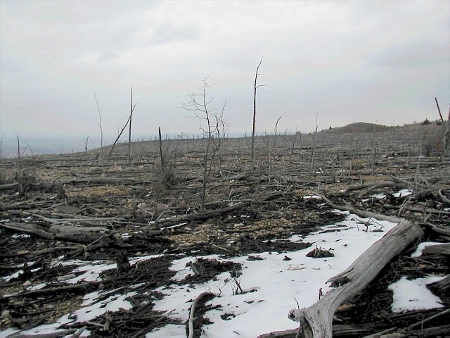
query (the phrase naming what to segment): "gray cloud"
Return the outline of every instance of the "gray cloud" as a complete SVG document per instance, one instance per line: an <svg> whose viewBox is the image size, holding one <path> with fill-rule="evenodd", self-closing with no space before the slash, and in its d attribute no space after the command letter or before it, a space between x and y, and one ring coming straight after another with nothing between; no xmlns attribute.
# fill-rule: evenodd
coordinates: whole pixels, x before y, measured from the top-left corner
<svg viewBox="0 0 450 338"><path fill-rule="evenodd" d="M156 2L140 1L42 1L20 2L4 0L0 4L0 28L1 134L17 131L23 134L57 134L94 135L98 133L98 115L93 93L98 97L103 116L104 130L113 135L126 120L129 108L129 89L132 84L137 105L135 114L136 134L155 134L158 124L168 133L199 133L199 121L186 118L187 112L180 109L188 94L196 91L201 84L200 80L208 73L214 86L209 89L218 106L221 100L227 100L226 116L230 124L230 131L242 132L251 130L253 82L255 68L262 56L260 83L266 85L259 90L257 129L271 131L277 118L281 116L279 129L310 131L314 129L317 111L321 128L343 125L356 121L403 124L437 117L433 100L437 96L445 107L450 89L450 36L450 3L445 1L319 1L281 2L221 1L217 2L179 1Z"/></svg>

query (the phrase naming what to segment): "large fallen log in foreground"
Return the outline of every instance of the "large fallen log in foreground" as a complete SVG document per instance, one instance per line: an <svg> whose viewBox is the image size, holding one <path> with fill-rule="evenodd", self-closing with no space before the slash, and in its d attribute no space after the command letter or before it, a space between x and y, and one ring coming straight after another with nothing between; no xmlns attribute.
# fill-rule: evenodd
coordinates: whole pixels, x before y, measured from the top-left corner
<svg viewBox="0 0 450 338"><path fill-rule="evenodd" d="M332 322L333 316L337 308L343 303L353 298L369 284L392 258L399 254L412 242L421 237L423 232L419 226L407 220L402 220L397 226L393 228L355 260L346 270L327 281L335 288L326 293L318 302L307 308L290 310L288 315L290 319L295 321L300 322L303 333L306 338L315 337L325 338L326 337L332 337Z"/></svg>

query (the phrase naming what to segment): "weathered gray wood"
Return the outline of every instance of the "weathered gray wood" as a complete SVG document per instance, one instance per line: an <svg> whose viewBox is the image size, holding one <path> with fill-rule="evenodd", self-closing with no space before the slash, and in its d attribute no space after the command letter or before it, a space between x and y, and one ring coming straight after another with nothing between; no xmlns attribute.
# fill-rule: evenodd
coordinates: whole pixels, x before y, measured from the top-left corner
<svg viewBox="0 0 450 338"><path fill-rule="evenodd" d="M0 223L0 227L1 227L19 232L29 234L33 234L39 237L45 238L48 239L53 239L53 235L47 232L40 226L36 224L30 223L9 222L7 223Z"/></svg>
<svg viewBox="0 0 450 338"><path fill-rule="evenodd" d="M443 243L443 244L428 246L422 251L422 256L427 255L436 255L434 254L450 256L450 243Z"/></svg>
<svg viewBox="0 0 450 338"><path fill-rule="evenodd" d="M321 338L332 337L332 320L334 313L339 305L352 298L365 288L391 259L402 252L409 244L421 236L423 233L420 227L409 221L403 219L400 223L358 257L346 270L326 281L337 286L324 295L318 302L307 308L290 310L288 315L291 320L300 321L302 330L306 338L314 337Z"/></svg>
<svg viewBox="0 0 450 338"><path fill-rule="evenodd" d="M104 227L93 227L91 226L87 227L83 227L71 226L59 224L54 224L49 228L49 232L51 233L63 235L67 234L72 235L83 234L99 232L107 233L108 229Z"/></svg>
<svg viewBox="0 0 450 338"><path fill-rule="evenodd" d="M404 219L398 217L382 215L368 211L360 210L351 205L347 203L344 205L339 205L334 203L326 197L322 195L318 194L316 195L320 196L327 204L336 209L349 211L351 213L367 218L375 218L380 220L384 220L395 223L400 222Z"/></svg>
<svg viewBox="0 0 450 338"><path fill-rule="evenodd" d="M428 288L433 291L434 294L440 296L443 301L445 302L445 297L447 301L448 304L450 289L450 275L447 275L447 276L440 280L431 284L427 285Z"/></svg>
<svg viewBox="0 0 450 338"><path fill-rule="evenodd" d="M430 223L424 223L429 226L430 226L432 231L441 235L448 236L450 236L450 228L444 226L432 224Z"/></svg>
<svg viewBox="0 0 450 338"><path fill-rule="evenodd" d="M234 205L228 206L224 208L197 213L189 214L185 216L182 216L170 218L166 218L158 220L157 219L156 223L160 229L168 226L174 224L193 221L205 220L210 218L219 216L242 208L250 204L250 201L243 201ZM154 226L150 226L149 228L154 228Z"/></svg>

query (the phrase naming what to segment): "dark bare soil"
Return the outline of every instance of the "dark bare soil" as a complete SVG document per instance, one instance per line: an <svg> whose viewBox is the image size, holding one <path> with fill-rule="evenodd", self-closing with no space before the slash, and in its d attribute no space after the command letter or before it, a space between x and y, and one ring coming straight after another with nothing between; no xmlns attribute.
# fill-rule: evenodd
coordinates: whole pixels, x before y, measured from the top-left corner
<svg viewBox="0 0 450 338"><path fill-rule="evenodd" d="M162 313L153 311L154 301L161 296L154 289L168 284L174 273L169 268L173 259L192 255L191 274L179 283L190 285L214 278L224 270L240 276L240 265L194 257L217 253L223 257L249 254L251 259L259 259L258 254L266 251L286 253L305 248L308 244L291 243L288 238L295 234L303 235L344 218L320 199L306 197L321 193L337 204L349 203L361 210L403 217L421 225L425 231L422 240L448 243L450 239L450 174L448 157L439 158L443 151L440 142L441 125L375 129L371 132L322 132L315 135L274 135L257 138L256 157L252 165L249 139L224 139L220 149L210 164L204 208L201 199L205 140L175 140L162 142L166 165L162 171L158 141L133 143L131 157L127 157L127 145L119 144L108 158L109 147L76 154L2 159L0 163L0 278L22 270L16 277L0 281L1 330L10 327L25 329L53 321L78 307L84 294L100 289L110 291L109 296L130 291L130 285L142 283L129 299L134 308L108 313L95 319L89 327L93 337L142 337L152 329L174 322ZM395 314L391 312L392 294L386 287L404 276L415 278L430 274L449 275L450 252L444 250L413 259L409 256L419 243L415 244L391 261L361 294L339 308L335 320L335 336L360 337L391 328L408 336L433 337L450 335L450 315L443 315L418 326L409 327L441 312L444 309ZM61 263L71 259L86 261L105 260L115 262L118 268L102 272L101 281L81 283L68 287L62 281L74 268ZM198 304L194 336L199 336L206 319L201 315L209 310L206 295ZM449 284L430 288L441 298L447 310L450 305ZM127 258L154 255L154 258L131 265ZM414 194L407 196L393 196L401 189L412 189ZM26 286L48 283L43 289L27 291ZM67 326L68 334L87 323ZM313 256L328 253L311 250ZM375 194L386 194L385 198L375 198ZM229 314L224 313L222 319L227 320ZM56 260L62 264L50 264Z"/></svg>

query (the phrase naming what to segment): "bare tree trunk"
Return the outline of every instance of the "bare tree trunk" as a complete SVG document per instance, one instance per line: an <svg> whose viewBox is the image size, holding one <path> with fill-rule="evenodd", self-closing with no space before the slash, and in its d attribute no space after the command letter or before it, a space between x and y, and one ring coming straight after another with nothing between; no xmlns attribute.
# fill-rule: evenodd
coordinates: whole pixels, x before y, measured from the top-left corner
<svg viewBox="0 0 450 338"><path fill-rule="evenodd" d="M114 142L109 154L108 157L110 157L114 149L117 142L121 136L127 125L130 124L129 131L129 144L128 151L129 163L130 161L130 150L131 132L131 125L132 115L136 105L133 106L132 101L132 89L131 92L131 110L130 115L126 123L118 134L118 135L115 141Z"/></svg>
<svg viewBox="0 0 450 338"><path fill-rule="evenodd" d="M159 148L161 164L161 168L162 174L164 174L166 165L165 164L163 153L162 144L161 129L159 126L158 130L159 134Z"/></svg>
<svg viewBox="0 0 450 338"><path fill-rule="evenodd" d="M118 135L116 139L114 142L109 154L108 157L110 157L115 147L115 146L117 143L123 132L127 126L130 120L130 118L128 118L126 123L118 134Z"/></svg>
<svg viewBox="0 0 450 338"><path fill-rule="evenodd" d="M372 159L371 174L374 175L375 171L376 154L375 141L375 127L377 122L377 120L373 126L372 131L371 145L372 151Z"/></svg>
<svg viewBox="0 0 450 338"><path fill-rule="evenodd" d="M256 71L254 81L254 89L253 108L253 112L252 133L251 153L251 157L252 167L254 167L254 142L255 136L256 116L256 102L257 88L264 85L257 85L257 81L259 68L262 62L262 59L261 59L256 69Z"/></svg>
<svg viewBox="0 0 450 338"><path fill-rule="evenodd" d="M87 138L85 140L85 155L87 155L88 147L89 136L87 136Z"/></svg>
<svg viewBox="0 0 450 338"><path fill-rule="evenodd" d="M275 125L274 132L274 137L272 147L272 156L276 155L275 154L276 144L277 132L279 120L281 119L281 115L277 120Z"/></svg>
<svg viewBox="0 0 450 338"><path fill-rule="evenodd" d="M20 142L18 134L17 136L17 150L18 154L17 163L17 173L18 187L18 191L19 195L22 195L21 169L21 163L20 146Z"/></svg>
<svg viewBox="0 0 450 338"><path fill-rule="evenodd" d="M95 93L95 98L97 106L99 116L99 120L98 124L100 129L100 137L101 135L100 144L101 148L103 148L103 135L102 122L102 118L100 110L98 101Z"/></svg>
<svg viewBox="0 0 450 338"><path fill-rule="evenodd" d="M128 147L128 163L131 163L131 144L132 126L132 116L134 108L133 107L132 86L131 88L130 97L130 109L129 124L129 128Z"/></svg>
<svg viewBox="0 0 450 338"><path fill-rule="evenodd" d="M206 196L207 180L212 167L214 156L220 147L220 129L225 127L225 123L223 117L224 110L227 102L223 103L220 115L216 114L212 114L208 107L212 100L208 100L207 88L211 87L207 82L208 77L206 76L203 80L203 88L199 89L201 90L200 94L190 94L189 97L188 102L183 105L186 110L194 112L196 118L205 121L206 125L205 127L200 127L207 139L207 145L205 151L204 159L203 178L201 196L201 211L204 211Z"/></svg>
<svg viewBox="0 0 450 338"><path fill-rule="evenodd" d="M204 160L203 178L202 183L201 202L201 212L204 212L205 208L206 192L207 188L208 174L208 162L210 146L211 139L209 137L205 153Z"/></svg>
<svg viewBox="0 0 450 338"><path fill-rule="evenodd" d="M447 121L447 124L446 122L443 118L438 102L437 98L435 96L435 100L440 118L444 129L443 146L443 151L440 158L441 162L446 155L447 151L449 147L450 135L450 107L449 109L449 113Z"/></svg>
<svg viewBox="0 0 450 338"><path fill-rule="evenodd" d="M318 115L316 112L316 122L315 131L313 135L313 146L311 158L311 173L314 173L315 156L316 146L316 139L318 128Z"/></svg>

